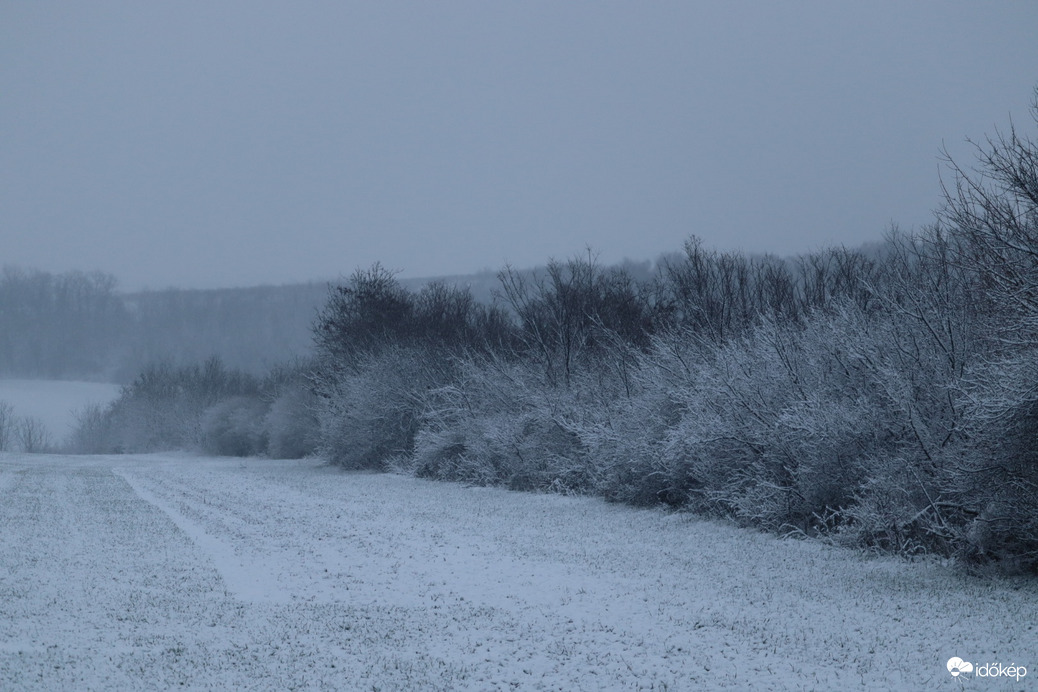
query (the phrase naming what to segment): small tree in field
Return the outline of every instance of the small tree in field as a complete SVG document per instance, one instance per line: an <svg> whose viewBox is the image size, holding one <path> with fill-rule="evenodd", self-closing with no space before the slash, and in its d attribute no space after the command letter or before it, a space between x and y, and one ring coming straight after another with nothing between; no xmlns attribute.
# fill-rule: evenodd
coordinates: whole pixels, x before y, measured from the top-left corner
<svg viewBox="0 0 1038 692"><path fill-rule="evenodd" d="M5 451L10 450L16 427L16 423L13 407L5 401L0 401L0 451Z"/></svg>
<svg viewBox="0 0 1038 692"><path fill-rule="evenodd" d="M69 441L69 447L73 452L83 454L97 454L104 453L110 449L111 435L111 420L109 414L109 407L99 404L90 404L76 413L76 425Z"/></svg>
<svg viewBox="0 0 1038 692"><path fill-rule="evenodd" d="M17 436L23 451L27 453L37 453L45 451L49 445L49 435L45 425L39 418L33 417L24 417L19 422L17 429Z"/></svg>

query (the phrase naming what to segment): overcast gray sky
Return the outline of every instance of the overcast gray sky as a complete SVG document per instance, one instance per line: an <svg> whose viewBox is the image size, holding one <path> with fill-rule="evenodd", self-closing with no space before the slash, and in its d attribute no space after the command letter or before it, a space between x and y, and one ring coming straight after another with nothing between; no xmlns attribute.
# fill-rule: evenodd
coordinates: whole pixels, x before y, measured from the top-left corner
<svg viewBox="0 0 1038 692"><path fill-rule="evenodd" d="M968 162L967 136L978 139L1013 121L1034 131L1026 110L1038 79L1038 2L560 2L195 2L2 2L0 6L0 263L50 270L98 269L116 274L123 288L218 287L335 278L378 260L406 276L442 275L570 257L591 245L605 262L652 259L696 233L713 248L792 254L825 246L878 240L892 221L910 228L929 222L938 203L941 143Z"/></svg>

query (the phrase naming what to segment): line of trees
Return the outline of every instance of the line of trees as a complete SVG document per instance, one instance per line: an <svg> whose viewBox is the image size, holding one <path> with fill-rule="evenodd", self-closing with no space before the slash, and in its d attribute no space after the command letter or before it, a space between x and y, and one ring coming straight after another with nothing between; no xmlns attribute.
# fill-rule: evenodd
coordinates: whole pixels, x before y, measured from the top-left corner
<svg viewBox="0 0 1038 692"><path fill-rule="evenodd" d="M123 353L120 335L126 333L128 320L124 305L115 292L115 279L108 274L75 272L58 275L6 267L0 273L0 375L58 378L74 373L96 375L110 369L113 354Z"/></svg>
<svg viewBox="0 0 1038 692"><path fill-rule="evenodd" d="M192 450L223 456L247 456L267 454L278 458L298 458L315 452L317 448L315 406L308 382L310 367L305 361L273 368L264 378L226 367L219 358L213 357L201 365L177 366L166 363L148 366L129 384L123 387L119 397L111 404L90 406L78 414L78 423L69 443L70 450L80 453L134 453L177 449Z"/></svg>
<svg viewBox="0 0 1038 692"><path fill-rule="evenodd" d="M477 308L463 293L447 301L456 311L430 310L430 296L408 294L379 268L359 273L333 297L317 324L315 387L323 450L334 460L349 467L394 468L425 476L512 487L598 494L639 505L662 502L781 532L828 536L831 540L906 554L932 552L1031 568L1038 565L1038 204L1038 146L1013 128L979 144L975 170L950 164L951 177L937 222L915 235L892 230L885 243L866 250L833 249L791 260L709 251L693 237L681 254L664 259L650 280L635 280L621 269L600 267L591 256L551 263L539 274L501 271L498 313Z"/></svg>
<svg viewBox="0 0 1038 692"><path fill-rule="evenodd" d="M90 380L128 382L146 365L164 361L187 366L217 354L228 366L259 375L279 362L306 355L310 348L310 324L326 293L324 284L213 290L163 290L128 294L119 292L115 278L105 273L68 272L60 274L6 267L0 273L0 377Z"/></svg>
<svg viewBox="0 0 1038 692"><path fill-rule="evenodd" d="M209 397L205 371L143 374L100 419L122 431L136 402L165 401L160 421L184 420L193 437L168 436L161 441L215 449L213 441L253 428L255 443L221 448L235 453L274 452L272 425L293 415L299 453L315 451L348 468L405 471L419 476L514 488L597 494L631 504L666 504L782 533L825 537L839 543L905 554L934 553L1032 571L1038 566L1038 200L1038 144L1013 129L978 144L978 167L966 170L949 161L951 176L936 224L912 235L892 230L884 243L863 250L833 249L793 259L714 252L692 237L680 253L662 259L647 278L597 263L593 254L552 262L539 272L501 271L496 304L483 304L462 287L437 283L412 292L378 264L333 289L315 322L313 361L293 371L292 399L272 384L253 381ZM192 397L186 417L177 413L176 397ZM148 448L155 440L138 440L123 449Z"/></svg>

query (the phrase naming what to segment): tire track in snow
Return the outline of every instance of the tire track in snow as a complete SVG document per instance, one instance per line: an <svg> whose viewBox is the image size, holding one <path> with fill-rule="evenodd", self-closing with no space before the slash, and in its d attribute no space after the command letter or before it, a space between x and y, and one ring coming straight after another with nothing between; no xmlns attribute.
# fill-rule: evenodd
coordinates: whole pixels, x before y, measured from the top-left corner
<svg viewBox="0 0 1038 692"><path fill-rule="evenodd" d="M201 514L180 499L211 479L194 477L196 469L165 469L160 460L73 458L37 455L12 480L0 500L0 690L29 690L257 689L371 690L375 682L383 689L455 690L459 668L428 653L423 636L411 634L415 619L428 623L423 613L401 608L333 603L298 596L289 603L241 600L232 592L209 556L167 510L167 503L196 528L250 556L276 563L286 555L269 551L271 522L244 533L239 546L238 506ZM140 489L160 500L157 505L136 492ZM0 477L12 466L0 459ZM281 575L276 566L266 565L265 573ZM112 466L124 467L129 479ZM256 518L244 511L246 523Z"/></svg>
<svg viewBox="0 0 1038 692"><path fill-rule="evenodd" d="M243 600L283 603L302 601L327 604L358 601L357 587L366 590L384 583L397 559L388 555L379 555L367 537L356 534L333 536L320 526L320 516L316 526L306 497L300 494L299 503L285 497L284 486L274 486L250 474L240 474L236 468L232 480L210 473L201 461L187 475L175 467L153 466L144 474L135 469L125 469L120 473L156 507L183 523L185 534L200 539L197 545L213 556L213 563L227 569L228 590ZM397 605L414 605L424 603L423 599L408 598L406 603L394 601ZM373 585L367 577L373 570L382 576ZM368 592L365 602L376 601L380 598ZM334 510L326 507L325 515L334 515Z"/></svg>
<svg viewBox="0 0 1038 692"><path fill-rule="evenodd" d="M206 553L219 573L229 593L239 600L278 603L291 601L291 595L277 587L276 581L260 562L237 555L232 545L207 532L204 527L190 519L171 504L146 488L141 482L120 469L113 469L113 473L126 482L136 495L161 511L197 546Z"/></svg>

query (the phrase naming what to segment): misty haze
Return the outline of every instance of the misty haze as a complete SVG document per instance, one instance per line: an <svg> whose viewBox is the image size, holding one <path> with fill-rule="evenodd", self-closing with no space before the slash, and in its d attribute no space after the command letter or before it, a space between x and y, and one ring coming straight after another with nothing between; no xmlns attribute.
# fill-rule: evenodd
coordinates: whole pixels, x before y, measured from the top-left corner
<svg viewBox="0 0 1038 692"><path fill-rule="evenodd" d="M1029 4L835 3L196 3L164 5L119 2L4 7L0 48L0 689L659 690L1029 689L1038 675L1038 158L1038 7Z"/></svg>

